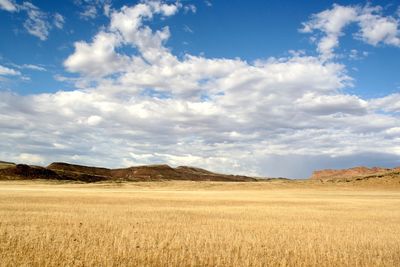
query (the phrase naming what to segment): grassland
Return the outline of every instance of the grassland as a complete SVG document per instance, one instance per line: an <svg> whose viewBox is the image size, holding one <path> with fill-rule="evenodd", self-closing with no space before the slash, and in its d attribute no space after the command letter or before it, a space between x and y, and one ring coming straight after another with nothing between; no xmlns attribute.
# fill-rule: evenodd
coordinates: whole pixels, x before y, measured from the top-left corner
<svg viewBox="0 0 400 267"><path fill-rule="evenodd" d="M288 183L284 182L256 183L176 182L81 184L71 184L51 182L3 181L0 185L0 266L400 266L400 187L339 185L319 185L315 183Z"/></svg>

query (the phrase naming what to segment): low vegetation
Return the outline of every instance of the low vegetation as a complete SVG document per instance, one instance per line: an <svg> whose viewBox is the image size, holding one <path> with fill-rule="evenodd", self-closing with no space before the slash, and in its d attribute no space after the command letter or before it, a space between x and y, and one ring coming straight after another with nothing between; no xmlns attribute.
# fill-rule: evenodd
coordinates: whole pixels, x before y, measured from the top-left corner
<svg viewBox="0 0 400 267"><path fill-rule="evenodd" d="M400 266L400 186L357 186L351 183L323 184L317 181L307 182L292 182L280 181L249 183L197 182L155 182L86 184L51 181L1 181L0 187L0 257L2 266Z"/></svg>

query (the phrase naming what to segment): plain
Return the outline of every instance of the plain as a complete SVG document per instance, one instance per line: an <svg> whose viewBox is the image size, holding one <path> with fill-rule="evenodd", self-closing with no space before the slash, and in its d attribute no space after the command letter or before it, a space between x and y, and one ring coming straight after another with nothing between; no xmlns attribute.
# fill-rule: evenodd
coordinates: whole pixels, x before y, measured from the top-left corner
<svg viewBox="0 0 400 267"><path fill-rule="evenodd" d="M246 183L202 182L163 182L82 184L41 181L0 181L0 250L1 266L400 266L400 186L388 188L384 186L358 186L353 184L329 185L312 182L287 182L283 181Z"/></svg>

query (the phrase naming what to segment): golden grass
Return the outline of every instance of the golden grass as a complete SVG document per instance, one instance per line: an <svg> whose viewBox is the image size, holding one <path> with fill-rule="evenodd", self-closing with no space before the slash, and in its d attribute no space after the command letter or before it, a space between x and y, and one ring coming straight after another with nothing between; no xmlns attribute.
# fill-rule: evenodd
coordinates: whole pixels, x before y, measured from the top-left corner
<svg viewBox="0 0 400 267"><path fill-rule="evenodd" d="M385 189L309 185L302 183L242 183L178 182L103 184L72 184L12 181L14 182L0 182L0 266L7 266L400 266L400 190L395 188L391 190Z"/></svg>

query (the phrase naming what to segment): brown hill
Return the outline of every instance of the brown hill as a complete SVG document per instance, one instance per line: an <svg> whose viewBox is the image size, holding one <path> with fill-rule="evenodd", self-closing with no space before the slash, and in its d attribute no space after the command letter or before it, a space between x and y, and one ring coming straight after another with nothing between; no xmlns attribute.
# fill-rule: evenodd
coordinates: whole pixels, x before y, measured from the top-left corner
<svg viewBox="0 0 400 267"><path fill-rule="evenodd" d="M332 181L343 180L363 180L372 178L393 177L400 177L400 167L389 169L391 168L383 168L375 167L371 168L363 167L354 167L354 168L334 170L333 169L329 169L314 171L310 179L315 180L328 180Z"/></svg>
<svg viewBox="0 0 400 267"><path fill-rule="evenodd" d="M15 164L10 162L2 161L0 161L0 169L11 167L16 165Z"/></svg>
<svg viewBox="0 0 400 267"><path fill-rule="evenodd" d="M110 176L110 169L99 167L94 167L79 165L60 162L54 162L47 166L47 169L58 171L70 172L75 173L83 173L93 175L106 176Z"/></svg>
<svg viewBox="0 0 400 267"><path fill-rule="evenodd" d="M228 175L211 172L203 169L183 166L175 168L165 165L152 165L115 169L111 169L96 167L92 167L65 163L55 162L46 167L31 166L22 164L14 165L10 164L0 169L0 179L41 179L64 180L71 180L88 182L107 181L148 181L171 180L209 181L256 181L256 179L251 177L234 175Z"/></svg>
<svg viewBox="0 0 400 267"><path fill-rule="evenodd" d="M31 166L24 164L23 164L11 165L11 164L7 167L3 167L0 171L0 178L7 179L22 179L24 178L29 179L27 178L34 179L59 179L58 175L54 172L43 167L35 166Z"/></svg>

